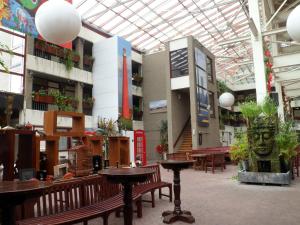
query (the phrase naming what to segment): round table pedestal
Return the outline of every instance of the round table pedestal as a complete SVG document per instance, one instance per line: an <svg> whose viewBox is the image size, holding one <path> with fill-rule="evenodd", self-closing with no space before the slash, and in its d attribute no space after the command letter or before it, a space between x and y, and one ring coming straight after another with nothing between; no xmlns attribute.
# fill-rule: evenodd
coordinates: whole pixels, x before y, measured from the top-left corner
<svg viewBox="0 0 300 225"><path fill-rule="evenodd" d="M147 179L148 176L154 173L154 170L151 170L143 168L122 168L118 169L106 169L101 172L101 174L105 175L107 177L108 181L115 183L121 183L123 187L123 194L124 208L124 225L132 225L133 223L133 216L132 195L132 186L134 183L143 182Z"/></svg>
<svg viewBox="0 0 300 225"><path fill-rule="evenodd" d="M164 168L168 169L172 169L174 174L174 181L173 179L174 186L173 184L174 190L174 210L172 211L166 211L162 213L163 218L164 216L163 222L169 224L178 221L182 221L188 223L194 223L195 219L189 211L181 210L180 189L181 191L180 180L180 170L187 168L192 165L194 161L173 161L169 160L161 163Z"/></svg>
<svg viewBox="0 0 300 225"><path fill-rule="evenodd" d="M164 216L163 222L169 224L178 221L182 221L188 223L194 223L195 221L194 217L190 214L192 213L188 211L181 211L180 215L173 211L166 211L162 213L163 218Z"/></svg>

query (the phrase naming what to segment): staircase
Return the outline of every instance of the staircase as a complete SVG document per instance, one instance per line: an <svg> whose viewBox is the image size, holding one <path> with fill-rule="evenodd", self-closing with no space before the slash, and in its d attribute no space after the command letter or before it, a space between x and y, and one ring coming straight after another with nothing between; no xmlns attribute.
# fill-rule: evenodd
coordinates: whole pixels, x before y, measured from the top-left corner
<svg viewBox="0 0 300 225"><path fill-rule="evenodd" d="M178 150L178 152L187 153L185 152L190 152L192 149L192 139L191 126L187 126L184 131L182 135L183 135L183 141L180 146Z"/></svg>
<svg viewBox="0 0 300 225"><path fill-rule="evenodd" d="M187 158L187 153L191 153L192 149L192 136L190 122L189 125L186 126L182 134L183 140L178 150L174 153L173 153L171 157L174 159L179 160L186 160Z"/></svg>

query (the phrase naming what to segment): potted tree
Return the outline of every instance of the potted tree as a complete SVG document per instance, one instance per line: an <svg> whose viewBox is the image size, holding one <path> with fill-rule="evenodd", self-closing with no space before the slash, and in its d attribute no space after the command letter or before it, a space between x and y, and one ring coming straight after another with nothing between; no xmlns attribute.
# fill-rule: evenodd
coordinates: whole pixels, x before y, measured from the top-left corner
<svg viewBox="0 0 300 225"><path fill-rule="evenodd" d="M279 153L281 164L281 172L287 172L289 169L292 173L293 172L292 163L293 160L297 154L296 149L298 145L298 141L297 134L294 129L293 127L293 123L292 121L288 121L286 122L281 122L279 126L279 131L275 138L276 144L279 149L280 155Z"/></svg>
<svg viewBox="0 0 300 225"><path fill-rule="evenodd" d="M237 133L236 136L234 143L231 145L230 150L230 156L231 160L236 162L239 164L239 168L243 171L249 171L249 156L248 141L246 133Z"/></svg>

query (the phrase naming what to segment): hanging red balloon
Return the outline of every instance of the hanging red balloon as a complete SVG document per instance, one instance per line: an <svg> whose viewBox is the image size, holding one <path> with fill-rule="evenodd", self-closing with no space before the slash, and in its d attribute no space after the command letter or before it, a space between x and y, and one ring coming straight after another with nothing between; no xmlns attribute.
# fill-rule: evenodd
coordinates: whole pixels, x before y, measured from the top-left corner
<svg viewBox="0 0 300 225"><path fill-rule="evenodd" d="M264 54L266 55L264 56L271 57L271 54L269 50L266 50Z"/></svg>
<svg viewBox="0 0 300 225"><path fill-rule="evenodd" d="M268 62L266 62L266 66L269 68L272 68L273 67L272 63Z"/></svg>

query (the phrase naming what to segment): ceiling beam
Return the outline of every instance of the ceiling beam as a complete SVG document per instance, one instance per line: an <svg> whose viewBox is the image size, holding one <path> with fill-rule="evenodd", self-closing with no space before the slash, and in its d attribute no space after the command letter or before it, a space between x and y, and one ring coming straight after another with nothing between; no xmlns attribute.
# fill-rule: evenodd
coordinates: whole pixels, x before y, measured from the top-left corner
<svg viewBox="0 0 300 225"><path fill-rule="evenodd" d="M300 68L297 70L290 71L284 72L280 72L275 74L275 81L278 82L284 82L298 80L300 79Z"/></svg>
<svg viewBox="0 0 300 225"><path fill-rule="evenodd" d="M296 53L292 54L287 54L278 56L274 56L273 59L273 69L283 67L295 66L300 64L300 53Z"/></svg>
<svg viewBox="0 0 300 225"><path fill-rule="evenodd" d="M248 41L250 41L251 37L252 36L249 35L241 37L228 40L224 41L218 43L218 45L222 46L224 45L233 44L237 42ZM263 37L264 36L267 36L276 34L280 33L287 32L286 26L282 28L274 29L267 31L262 32Z"/></svg>

